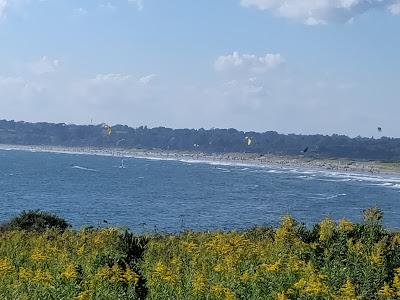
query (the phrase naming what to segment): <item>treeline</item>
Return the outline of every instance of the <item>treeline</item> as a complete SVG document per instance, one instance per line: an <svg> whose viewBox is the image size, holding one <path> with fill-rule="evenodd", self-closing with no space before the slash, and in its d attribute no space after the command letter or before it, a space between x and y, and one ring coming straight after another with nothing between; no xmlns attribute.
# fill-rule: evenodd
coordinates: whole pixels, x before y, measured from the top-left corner
<svg viewBox="0 0 400 300"><path fill-rule="evenodd" d="M34 123L0 120L0 143L5 144L98 147L107 147L199 151L209 153L242 152L264 154L295 155L303 155L313 157L327 157L395 161L400 160L400 138L393 138L383 137L379 139L360 137L352 138L342 135L312 135L280 134L274 131L268 131L263 133L239 131L235 129L174 129L162 127L150 128L143 126L136 128L129 127L125 125L113 125L111 134L104 125L78 125L59 123Z"/></svg>

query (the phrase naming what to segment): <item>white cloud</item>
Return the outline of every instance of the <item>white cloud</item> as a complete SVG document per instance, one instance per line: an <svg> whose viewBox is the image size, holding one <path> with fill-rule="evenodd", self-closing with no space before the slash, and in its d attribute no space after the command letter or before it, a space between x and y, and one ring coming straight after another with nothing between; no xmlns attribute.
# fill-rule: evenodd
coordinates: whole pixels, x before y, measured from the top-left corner
<svg viewBox="0 0 400 300"><path fill-rule="evenodd" d="M400 1L398 1L396 2L391 4L388 8L391 13L395 15L400 15Z"/></svg>
<svg viewBox="0 0 400 300"><path fill-rule="evenodd" d="M139 11L143 10L144 6L143 4L143 0L129 0L127 1L136 5Z"/></svg>
<svg viewBox="0 0 400 300"><path fill-rule="evenodd" d="M113 11L111 12L116 11L116 7L111 3L109 2L105 2L107 3L102 3L99 5L99 9L104 10L111 11Z"/></svg>
<svg viewBox="0 0 400 300"><path fill-rule="evenodd" d="M245 7L253 7L262 10L269 10L277 15L292 19L296 19L308 25L314 25L325 24L331 22L346 22L351 21L354 17L372 9L384 9L389 11L393 14L400 14L400 0L302 0L241 0L241 5Z"/></svg>
<svg viewBox="0 0 400 300"><path fill-rule="evenodd" d="M100 74L96 75L96 77L90 80L94 83L98 83L113 82L115 83L122 82L129 80L131 77L130 75L118 74L108 73L110 74Z"/></svg>
<svg viewBox="0 0 400 300"><path fill-rule="evenodd" d="M284 63L283 57L279 54L267 54L264 56L257 56L253 54L241 54L237 52L233 52L233 54L224 55L217 58L214 64L215 69L220 72L228 72L253 73L264 73L278 67Z"/></svg>
<svg viewBox="0 0 400 300"><path fill-rule="evenodd" d="M5 16L5 12L7 8L8 4L8 1L6 0L0 0L0 20Z"/></svg>
<svg viewBox="0 0 400 300"><path fill-rule="evenodd" d="M144 85L147 85L154 81L154 80L158 78L158 75L154 74L149 74L149 75L141 77L138 81L140 81L138 82Z"/></svg>
<svg viewBox="0 0 400 300"><path fill-rule="evenodd" d="M55 59L50 59L46 56L43 56L42 58L37 61L28 64L28 69L35 75L42 75L55 72L57 68L58 68L60 63L59 60Z"/></svg>

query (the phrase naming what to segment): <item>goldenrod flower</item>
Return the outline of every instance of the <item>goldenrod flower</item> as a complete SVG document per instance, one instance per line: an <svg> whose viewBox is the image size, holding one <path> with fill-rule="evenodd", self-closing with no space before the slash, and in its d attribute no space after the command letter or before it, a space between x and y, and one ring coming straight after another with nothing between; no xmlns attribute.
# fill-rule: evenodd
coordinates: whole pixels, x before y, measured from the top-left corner
<svg viewBox="0 0 400 300"><path fill-rule="evenodd" d="M340 290L338 295L335 298L335 299L340 300L357 300L358 298L356 293L355 288L352 283L349 277L347 279L343 286Z"/></svg>
<svg viewBox="0 0 400 300"><path fill-rule="evenodd" d="M101 280L105 280L108 279L112 276L112 272L110 267L107 266L100 268L97 272L95 276L97 276L95 277Z"/></svg>
<svg viewBox="0 0 400 300"><path fill-rule="evenodd" d="M231 300L236 299L236 297L234 293L231 289L221 286L223 285L218 284L217 285L213 285L210 289L211 293L221 297L226 300Z"/></svg>
<svg viewBox="0 0 400 300"><path fill-rule="evenodd" d="M392 299L395 294L392 288L386 283L385 283L383 287L378 291L377 295L382 298L387 299Z"/></svg>
<svg viewBox="0 0 400 300"><path fill-rule="evenodd" d="M385 245L383 241L379 241L379 242L375 244L372 250L371 257L371 262L376 265L381 266L383 265L384 260L383 253Z"/></svg>
<svg viewBox="0 0 400 300"><path fill-rule="evenodd" d="M218 273L223 271L223 267L222 264L218 264L214 266L213 270Z"/></svg>
<svg viewBox="0 0 400 300"><path fill-rule="evenodd" d="M47 256L43 254L43 252L38 249L35 249L32 254L31 257L32 260L37 261L43 261L47 259Z"/></svg>
<svg viewBox="0 0 400 300"><path fill-rule="evenodd" d="M354 227L352 223L346 219L344 218L339 221L339 231L344 232L350 231L353 230Z"/></svg>
<svg viewBox="0 0 400 300"><path fill-rule="evenodd" d="M271 264L264 264L260 265L261 268L269 272L274 272L278 271L280 266L280 262L279 261Z"/></svg>
<svg viewBox="0 0 400 300"><path fill-rule="evenodd" d="M205 280L202 274L196 273L192 282L193 290L197 293L198 293L202 292L205 286Z"/></svg>
<svg viewBox="0 0 400 300"><path fill-rule="evenodd" d="M287 300L289 299L287 295L284 293L278 293L276 296L276 300Z"/></svg>
<svg viewBox="0 0 400 300"><path fill-rule="evenodd" d="M77 254L80 256L84 254L85 250L85 246L83 245L77 250Z"/></svg>
<svg viewBox="0 0 400 300"><path fill-rule="evenodd" d="M240 280L244 282L246 282L250 280L251 278L251 276L249 272L247 271L246 271L240 276Z"/></svg>
<svg viewBox="0 0 400 300"><path fill-rule="evenodd" d="M85 290L87 291L83 291L78 294L75 298L75 300L88 300L92 299L92 292L89 290Z"/></svg>
<svg viewBox="0 0 400 300"><path fill-rule="evenodd" d="M166 272L167 269L165 265L161 262L157 262L156 267L155 265L154 271L159 274L164 274L162 273Z"/></svg>
<svg viewBox="0 0 400 300"><path fill-rule="evenodd" d="M111 269L112 277L111 275L111 280L114 282L124 281L123 275L123 271L122 270L119 266L120 265L114 264L112 268Z"/></svg>
<svg viewBox="0 0 400 300"><path fill-rule="evenodd" d="M41 284L48 285L52 283L54 279L50 272L47 270L36 270L34 274L33 281Z"/></svg>
<svg viewBox="0 0 400 300"><path fill-rule="evenodd" d="M0 259L0 275L6 274L7 273L13 270L13 266L11 260L7 258L3 258L5 259Z"/></svg>
<svg viewBox="0 0 400 300"><path fill-rule="evenodd" d="M332 220L327 218L321 222L320 223L320 235L319 239L322 243L323 242L328 240L333 236L335 228L335 224Z"/></svg>
<svg viewBox="0 0 400 300"><path fill-rule="evenodd" d="M23 267L20 267L18 273L19 280L25 281L26 280L31 280L33 276L33 272L30 270Z"/></svg>
<svg viewBox="0 0 400 300"><path fill-rule="evenodd" d="M188 253L192 253L196 251L197 251L198 247L198 245L192 241L187 242L185 241L183 242L182 243L182 244L186 251L190 252Z"/></svg>
<svg viewBox="0 0 400 300"><path fill-rule="evenodd" d="M62 277L66 279L75 279L77 276L77 271L75 265L71 264L68 264L66 268L61 274Z"/></svg>
<svg viewBox="0 0 400 300"><path fill-rule="evenodd" d="M130 268L128 266L122 276L122 277L127 283L131 283L135 285L138 283L139 279L139 275Z"/></svg>

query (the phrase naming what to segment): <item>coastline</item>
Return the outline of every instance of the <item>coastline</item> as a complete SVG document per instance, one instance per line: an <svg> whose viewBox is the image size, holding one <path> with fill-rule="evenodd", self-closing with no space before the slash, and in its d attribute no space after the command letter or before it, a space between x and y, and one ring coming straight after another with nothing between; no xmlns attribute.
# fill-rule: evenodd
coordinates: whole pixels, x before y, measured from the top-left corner
<svg viewBox="0 0 400 300"><path fill-rule="evenodd" d="M245 166L253 166L277 168L296 168L310 170L323 170L336 171L348 173L362 173L375 174L377 173L400 174L400 162L391 162L389 163L377 161L355 160L327 158L316 158L299 155L299 156L274 155L270 154L263 155L254 153L218 153L212 154L200 152L178 151L151 149L153 150L137 149L86 147L43 146L41 145L18 145L0 144L0 150L13 150L37 152L44 152L74 154L98 155L107 156L127 157L146 159L173 160L189 162L194 162L218 164L229 164Z"/></svg>

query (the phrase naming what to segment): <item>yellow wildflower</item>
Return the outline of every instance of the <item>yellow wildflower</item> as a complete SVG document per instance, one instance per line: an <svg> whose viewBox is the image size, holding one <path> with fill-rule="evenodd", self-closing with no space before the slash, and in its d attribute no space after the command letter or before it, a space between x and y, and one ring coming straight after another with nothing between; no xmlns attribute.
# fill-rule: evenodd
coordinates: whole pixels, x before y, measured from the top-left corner
<svg viewBox="0 0 400 300"><path fill-rule="evenodd" d="M111 277L111 281L115 282L124 281L123 275L123 271L122 270L119 266L120 265L114 264L112 268L111 269L112 276Z"/></svg>
<svg viewBox="0 0 400 300"><path fill-rule="evenodd" d="M182 243L182 244L186 251L188 251L190 253L196 252L198 248L198 245L192 241L187 242L185 241L183 242Z"/></svg>
<svg viewBox="0 0 400 300"><path fill-rule="evenodd" d="M78 294L75 298L75 300L88 300L92 299L92 292L89 290L85 290L87 291L83 291Z"/></svg>
<svg viewBox="0 0 400 300"><path fill-rule="evenodd" d="M85 252L85 246L83 245L77 250L77 254L80 256L84 254L83 253Z"/></svg>
<svg viewBox="0 0 400 300"><path fill-rule="evenodd" d="M0 275L6 274L7 273L13 270L13 266L11 260L7 258L5 258L0 260Z"/></svg>
<svg viewBox="0 0 400 300"><path fill-rule="evenodd" d="M392 299L395 293L394 292L392 288L391 288L386 282L383 287L377 293L379 297L386 299Z"/></svg>
<svg viewBox="0 0 400 300"><path fill-rule="evenodd" d="M319 239L322 243L323 242L328 240L333 236L335 228L335 224L332 220L327 218L327 219L324 220L320 222L320 235Z"/></svg>
<svg viewBox="0 0 400 300"><path fill-rule="evenodd" d="M212 293L218 295L222 292L223 292L223 288L224 289L221 285L218 284L216 285L211 286L211 289L210 289Z"/></svg>
<svg viewBox="0 0 400 300"><path fill-rule="evenodd" d="M75 279L77 276L77 271L75 265L71 264L68 264L65 270L61 274L62 277L66 279Z"/></svg>
<svg viewBox="0 0 400 300"><path fill-rule="evenodd" d="M372 250L371 257L371 262L376 265L381 266L383 265L384 260L383 255L383 251L385 247L384 243L383 241L379 241L379 242L375 244Z"/></svg>
<svg viewBox="0 0 400 300"><path fill-rule="evenodd" d="M335 299L340 300L357 300L358 298L356 293L355 288L350 279L351 278L347 278L347 279L343 286L340 290L338 295L335 298Z"/></svg>
<svg viewBox="0 0 400 300"><path fill-rule="evenodd" d="M157 262L156 267L155 265L154 271L159 274L162 274L167 271L167 267L161 262Z"/></svg>
<svg viewBox="0 0 400 300"><path fill-rule="evenodd" d="M33 275L32 271L27 269L23 267L20 267L18 273L19 280L25 281L26 280L31 280L33 276Z"/></svg>
<svg viewBox="0 0 400 300"><path fill-rule="evenodd" d="M396 268L398 269L395 269L395 275L393 279L393 285L392 285L395 293L399 298L400 294L400 268Z"/></svg>
<svg viewBox="0 0 400 300"><path fill-rule="evenodd" d="M327 286L323 283L323 280L326 279L326 276L321 274L315 273L315 272L311 264L309 264L306 269L307 278L302 278L297 282L294 285L295 288L301 291L306 294L313 295L322 295L327 294L328 290Z"/></svg>
<svg viewBox="0 0 400 300"><path fill-rule="evenodd" d="M339 221L339 231L344 232L350 231L353 230L354 227L352 223L348 220L344 218Z"/></svg>
<svg viewBox="0 0 400 300"><path fill-rule="evenodd" d="M251 278L251 276L248 271L246 271L240 276L240 280L244 282L246 282L250 280Z"/></svg>
<svg viewBox="0 0 400 300"><path fill-rule="evenodd" d="M125 271L122 276L122 277L125 281L129 283L133 283L135 286L138 283L139 279L139 275L130 268L128 266Z"/></svg>
<svg viewBox="0 0 400 300"><path fill-rule="evenodd" d="M97 272L95 276L99 279L104 280L108 279L112 276L112 272L110 267L106 266L101 268L97 271Z"/></svg>
<svg viewBox="0 0 400 300"><path fill-rule="evenodd" d="M94 244L98 246L104 243L104 239L103 236L99 235L97 235L94 239Z"/></svg>
<svg viewBox="0 0 400 300"><path fill-rule="evenodd" d="M228 288L224 288L224 299L227 300L232 300L236 299L235 295L232 290L231 290Z"/></svg>
<svg viewBox="0 0 400 300"><path fill-rule="evenodd" d="M161 277L162 280L167 283L171 283L175 282L175 278L171 275L173 274L168 273Z"/></svg>
<svg viewBox="0 0 400 300"><path fill-rule="evenodd" d="M193 290L197 293L198 293L202 292L205 286L205 280L202 274L196 273L194 277L192 282Z"/></svg>
<svg viewBox="0 0 400 300"><path fill-rule="evenodd" d="M32 260L35 261L43 261L47 259L47 256L42 253L43 252L38 249L35 249L32 254L31 257Z"/></svg>
<svg viewBox="0 0 400 300"><path fill-rule="evenodd" d="M287 295L284 293L278 293L276 296L276 300L287 300L289 299Z"/></svg>
<svg viewBox="0 0 400 300"><path fill-rule="evenodd" d="M218 284L211 287L211 292L216 295L219 296L224 296L222 297L226 300L231 300L236 299L235 295L233 292L233 291Z"/></svg>
<svg viewBox="0 0 400 300"><path fill-rule="evenodd" d="M218 273L222 272L223 271L223 267L222 264L218 264L214 266L213 270Z"/></svg>
<svg viewBox="0 0 400 300"><path fill-rule="evenodd" d="M52 283L54 278L48 270L36 270L34 274L33 281L39 283L46 285L48 285Z"/></svg>
<svg viewBox="0 0 400 300"><path fill-rule="evenodd" d="M291 232L295 225L295 220L290 216L288 215L284 217L283 216L280 227L275 231L276 240L284 240L288 239L292 232Z"/></svg>
<svg viewBox="0 0 400 300"><path fill-rule="evenodd" d="M280 262L279 261L271 264L263 264L259 266L269 272L276 272L278 271L280 266Z"/></svg>

